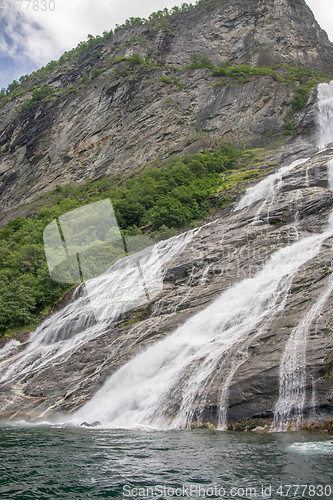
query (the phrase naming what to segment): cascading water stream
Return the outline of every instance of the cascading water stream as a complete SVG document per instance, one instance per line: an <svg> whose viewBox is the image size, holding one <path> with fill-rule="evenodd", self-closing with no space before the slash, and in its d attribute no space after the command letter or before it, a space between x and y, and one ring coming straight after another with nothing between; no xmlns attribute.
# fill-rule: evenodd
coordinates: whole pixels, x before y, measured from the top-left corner
<svg viewBox="0 0 333 500"><path fill-rule="evenodd" d="M212 268L213 263L211 263L205 268L199 281L199 285L205 285L208 281L208 276L211 266Z"/></svg>
<svg viewBox="0 0 333 500"><path fill-rule="evenodd" d="M333 274L332 274L325 289L303 319L293 330L287 342L285 350L280 367L280 379L279 398L275 407L273 427L278 430L286 430L292 427L296 428L301 425L303 417L304 408L306 401L307 372L306 369L306 353L309 331L315 319L321 314L326 302L333 291ZM329 188L333 191L333 159L327 163Z"/></svg>
<svg viewBox="0 0 333 500"><path fill-rule="evenodd" d="M259 273L253 278L244 280L229 289L203 311L193 317L166 338L158 342L134 358L116 372L85 406L77 412L74 421L99 421L106 426L132 428L139 426L151 426L155 428L184 427L190 424L193 416L193 406L202 386L213 374L231 349L241 344L255 331L261 328L279 309L288 292L292 277L303 264L318 255L323 241L333 235L333 220L324 233L304 238L290 246L277 251ZM170 401L174 397L180 400L180 408L172 422L168 415Z"/></svg>
<svg viewBox="0 0 333 500"><path fill-rule="evenodd" d="M235 212L244 208L248 207L252 205L258 201L263 199L267 201L268 198L277 194L281 191L283 184L283 177L292 171L297 167L307 162L311 158L309 157L306 158L298 159L293 162L289 165L285 166L281 168L276 172L270 175L264 179L254 186L247 189L245 194L238 203L234 210ZM262 208L267 204L264 201Z"/></svg>
<svg viewBox="0 0 333 500"><path fill-rule="evenodd" d="M326 302L333 291L333 274L332 274L327 285L325 290L308 312L304 318L293 330L287 342L280 368L280 383L279 398L275 408L273 428L279 430L287 430L292 427L297 429L302 424L304 407L306 402L307 371L306 370L306 352L308 336L310 328L314 321L322 312Z"/></svg>
<svg viewBox="0 0 333 500"><path fill-rule="evenodd" d="M265 200L262 206L263 209L266 204L269 197L275 195L281 191L283 184L283 177L291 172L297 167L307 162L310 157L295 160L289 165L283 167L267 177L253 187L248 188L245 194L235 207L234 212L250 206L261 199ZM323 83L318 85L318 111L317 115L318 129L318 135L317 144L320 151L324 151L333 141L333 80L329 83ZM308 169L306 171L306 183L309 184Z"/></svg>
<svg viewBox="0 0 333 500"><path fill-rule="evenodd" d="M44 321L31 336L26 349L21 350L21 344L15 341L9 342L0 352L0 382L13 381L25 375L40 371L45 366L60 358L64 362L68 359L84 344L104 333L109 325L120 315L134 307L138 307L147 301L146 292L139 280L137 265L139 261L146 284L150 290L160 290L163 284L163 275L166 265L172 258L183 250L197 233L197 229L165 241L161 242L155 246L116 262L110 269L100 276L85 283L89 294L83 293L85 285L81 285L77 291L73 302ZM95 316L99 318L98 323Z"/></svg>
<svg viewBox="0 0 333 500"><path fill-rule="evenodd" d="M318 134L318 146L321 151L325 150L331 143L333 146L333 80L329 83L325 83L319 84L318 89Z"/></svg>
<svg viewBox="0 0 333 500"><path fill-rule="evenodd" d="M306 401L306 388L307 384L306 375L306 352L308 336L310 328L313 322L320 314L326 302L333 290L333 275L329 280L325 290L308 312L305 317L293 330L288 340L280 367L280 379L279 398L275 407L273 428L280 430L285 430L291 427L296 428L302 423L304 408ZM333 81L328 84L324 83L318 86L318 146L320 151L324 151L330 144L333 144ZM333 159L327 163L327 175L329 187L333 191Z"/></svg>

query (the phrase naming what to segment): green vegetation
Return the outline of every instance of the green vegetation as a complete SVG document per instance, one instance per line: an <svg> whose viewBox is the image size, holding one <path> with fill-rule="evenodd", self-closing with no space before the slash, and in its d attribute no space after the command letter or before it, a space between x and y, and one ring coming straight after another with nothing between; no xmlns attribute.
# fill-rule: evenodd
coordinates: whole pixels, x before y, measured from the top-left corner
<svg viewBox="0 0 333 500"><path fill-rule="evenodd" d="M168 77L165 75L161 75L160 79L163 83L176 85L177 86L182 89L183 87L184 89L184 85L180 82L174 77Z"/></svg>
<svg viewBox="0 0 333 500"><path fill-rule="evenodd" d="M42 86L49 73L58 67L72 61L80 65L80 58L86 56L91 59L100 54L100 46L108 44L112 42L115 33L124 29L141 25L145 26L152 31L164 30L165 31L171 31L169 20L173 15L191 10L198 5L208 4L212 0L198 0L197 4L191 4L183 3L181 7L175 7L170 10L166 8L152 13L148 19L137 17L131 17L126 20L124 24L116 26L115 30L105 31L102 34L95 37L89 34L86 41L82 41L73 49L62 54L58 61L52 60L45 66L33 72L29 75L24 75L20 77L19 81L14 80L8 87L0 89L0 108L10 101L21 95L31 91L34 87L38 87ZM83 76L83 82L87 84L87 78ZM31 106L27 105L28 109L33 105L31 102ZM135 65L135 55L133 61Z"/></svg>
<svg viewBox="0 0 333 500"><path fill-rule="evenodd" d="M196 53L192 53L190 57L191 57L191 64L187 67L190 69L195 69L204 68L215 69L215 66L213 62L207 56L200 54Z"/></svg>
<svg viewBox="0 0 333 500"><path fill-rule="evenodd" d="M299 89L299 96L296 101L297 101L306 94L308 96L314 86L321 82L331 79L331 76L310 69L301 65L296 67L290 66L283 64L275 64L270 67L254 67L247 64L241 64L233 67L229 62L224 62L218 67L205 55L195 53L191 55L191 63L187 69L192 69L207 68L212 70L213 76L226 78L220 82L225 85L226 79L233 79L240 83L244 82L245 78L267 76L278 82L288 85L292 85L298 82L304 85L303 90Z"/></svg>
<svg viewBox="0 0 333 500"><path fill-rule="evenodd" d="M193 4L183 3L181 7L175 7L170 10L166 8L153 13L146 19L131 16L123 25L116 27L114 31L104 31L102 35L96 36L88 35L87 40L79 43L74 49L66 52L56 61L51 61L47 65L28 75L23 75L18 81L14 81L5 89L0 89L0 108L16 98L44 87L49 73L63 65L62 71L70 71L82 67L87 61L91 62L96 58L96 66L91 70L90 78L85 71L79 80L65 89L57 90L53 96L53 100L73 91L78 91L80 87L86 85L106 69L98 67L99 57L102 47L113 42L115 33L121 30L143 25L151 31L174 31L169 19L173 16L200 6L206 11L225 0L200 0ZM277 64L269 68L257 68L247 65L232 66L227 62L217 67L207 56L200 54L192 54L191 63L187 69L209 68L215 77L224 77L216 85L233 86L232 82L241 83L249 77L262 76L268 76L287 85L293 85L297 82L305 88L295 95L293 106L294 111L304 109L306 98L312 87L321 81L326 81L331 78L301 66L294 68L281 64ZM124 61L130 62L127 71L133 70L136 65L148 67L154 67L154 63L147 57L143 58L138 54L134 54L128 57L118 57L111 61L105 61L109 67ZM147 44L152 43L143 32L132 36L129 32L129 36L123 45L118 45L117 50L122 50L131 46L141 44L145 40ZM33 107L38 100L31 99L22 105L22 111L26 111ZM165 83L172 83L182 88L182 84L174 78L172 82L163 81ZM313 81L309 92L310 83L308 84L310 77Z"/></svg>
<svg viewBox="0 0 333 500"><path fill-rule="evenodd" d="M33 91L32 98L24 103L23 104L21 108L22 112L24 112L30 109L37 103L41 101L49 99L53 94L54 90L51 86L47 85L39 89L36 89Z"/></svg>
<svg viewBox="0 0 333 500"><path fill-rule="evenodd" d="M191 63L188 67L188 69L192 69L207 68L212 70L213 76L222 76L226 78L230 78L235 79L240 82L243 82L245 78L253 76L268 76L277 81L281 81L284 79L278 75L274 68L258 67L253 67L247 64L241 64L233 67L229 62L222 63L219 67L216 67L212 61L206 56L201 54L193 53L191 56Z"/></svg>
<svg viewBox="0 0 333 500"><path fill-rule="evenodd" d="M191 430L202 429L207 429L213 431L217 430L216 429L216 427L212 424L207 422L203 423L199 423L195 421L193 421L190 426Z"/></svg>
<svg viewBox="0 0 333 500"><path fill-rule="evenodd" d="M142 58L138 53L135 53L130 56L126 57L125 56L116 58L112 65L117 64L123 62L129 62L131 67L132 66L142 66L149 67L153 66L153 64L150 59L149 57Z"/></svg>
<svg viewBox="0 0 333 500"><path fill-rule="evenodd" d="M176 230L187 228L201 220L211 212L230 203L231 199L224 195L229 187L234 187L237 182L258 177L258 171L254 167L251 175L251 166L255 167L260 152L239 151L228 145L221 145L216 151L171 157L163 167L151 169L124 181L118 177L101 179L76 186L70 185L63 186L57 185L53 191L41 196L26 208L28 212L27 218L19 217L8 222L0 231L0 334L5 334L16 329L36 326L44 310L58 300L70 285L55 283L49 276L43 245L43 231L48 224L61 215L89 203L111 198L119 226L125 236L133 238L148 235L156 240L170 237L176 234ZM114 258L120 258L119 249L114 247ZM97 261L104 256L96 253Z"/></svg>
<svg viewBox="0 0 333 500"><path fill-rule="evenodd" d="M150 303L147 307L135 309L130 311L126 314L126 319L118 326L121 328L132 325L140 321L142 321L150 317L151 313L151 305Z"/></svg>
<svg viewBox="0 0 333 500"><path fill-rule="evenodd" d="M283 133L285 135L295 135L296 133L296 126L291 119L284 118L284 122Z"/></svg>
<svg viewBox="0 0 333 500"><path fill-rule="evenodd" d="M137 236L148 233L157 239L173 236L180 228L186 228L207 216L212 211L228 205L231 200L229 191L235 189L238 184L259 177L263 173L251 165L251 153L238 151L224 144L216 151L171 158L163 168L154 168L119 185L119 179L104 178L98 181L89 181L79 186L60 186L37 202L38 210L32 209L27 219L20 217L8 222L0 231L0 335L18 328L35 326L44 310L55 302L68 289L68 285L58 284L50 279L44 254L42 237L44 228L57 217L82 205L111 197L120 228L124 235ZM0 107L19 96L29 93L32 97L22 105L21 111L26 112L38 103L55 99L77 90L96 78L110 67L115 67L114 74L120 74L133 71L137 68L152 68L154 64L149 57L143 57L136 53L126 57L117 57L104 63L107 67L93 67L89 76L82 68L86 60L91 60L99 55L101 47L114 39L112 30L96 37L90 35L74 49L63 54L58 61L52 61L42 68L13 82L0 92ZM281 84L296 87L292 105L293 111L304 110L311 91L316 84L332 78L303 67L292 67L280 64L267 68L261 67L257 68L244 64L236 66L225 63L217 67L206 55L192 53L190 66L181 70L209 69L213 77L222 77L216 85L232 85L241 83L248 78L266 76ZM169 20L172 15L192 9L194 5L184 3L181 8L165 9L152 14L149 19L131 18L116 28L116 32L131 26L146 25L152 30L171 30ZM79 68L79 82L59 90L45 84L48 74L61 65L65 65L64 71ZM163 83L184 88L183 84L174 77L161 75L160 79ZM295 134L295 126L289 115L285 120L283 134ZM200 0L197 5L212 5L211 0Z"/></svg>
<svg viewBox="0 0 333 500"><path fill-rule="evenodd" d="M98 69L97 68L93 68L91 74L91 80L92 80L101 74L106 70L106 68L102 68Z"/></svg>
<svg viewBox="0 0 333 500"><path fill-rule="evenodd" d="M308 81L306 85L302 86L297 89L293 99L292 104L293 108L297 111L303 111L306 107L310 94L312 90L317 84L318 82L314 79L312 79Z"/></svg>
<svg viewBox="0 0 333 500"><path fill-rule="evenodd" d="M84 84L88 84L90 81L89 77L87 73L88 72L83 72L82 76L82 80Z"/></svg>
<svg viewBox="0 0 333 500"><path fill-rule="evenodd" d="M293 120L293 116L295 112L305 110L307 104L312 91L319 83L331 80L332 76L315 71L300 65L296 67L283 64L275 64L270 67L253 67L244 63L233 67L229 62L224 62L218 67L206 56L199 54L191 54L191 64L186 68L191 69L209 68L212 72L212 76L217 77L224 77L215 83L216 88L221 86L229 88L236 84L241 84L249 78L266 76L281 84L293 87L294 93L290 108L284 119L283 135L293 135L297 133L297 128Z"/></svg>
<svg viewBox="0 0 333 500"><path fill-rule="evenodd" d="M227 429L229 431L235 431L239 432L246 431L252 431L258 428L261 429L268 429L270 426L270 422L266 420L259 418L245 418L233 424L230 424Z"/></svg>
<svg viewBox="0 0 333 500"><path fill-rule="evenodd" d="M64 293L66 286L51 281L46 264L42 243L42 230L45 223L39 216L35 221L19 217L9 222L0 232L0 262L1 266L0 275L0 335L12 329L26 327L34 327L38 321L39 313L47 306L55 302Z"/></svg>
<svg viewBox="0 0 333 500"><path fill-rule="evenodd" d="M242 83L246 78L254 76L267 76L271 77L274 81L282 81L282 79L273 68L257 67L253 67L249 65L245 64L241 64L237 66L224 66L213 69L213 76L221 76L229 78L233 78Z"/></svg>

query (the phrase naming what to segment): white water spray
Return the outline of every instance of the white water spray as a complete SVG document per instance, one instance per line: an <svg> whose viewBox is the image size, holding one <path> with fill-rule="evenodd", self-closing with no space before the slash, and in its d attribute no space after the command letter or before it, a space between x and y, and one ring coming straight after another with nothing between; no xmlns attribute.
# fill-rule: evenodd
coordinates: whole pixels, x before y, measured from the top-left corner
<svg viewBox="0 0 333 500"><path fill-rule="evenodd" d="M318 89L318 146L321 151L325 150L331 143L333 147L333 80L329 83L325 83L319 84Z"/></svg>

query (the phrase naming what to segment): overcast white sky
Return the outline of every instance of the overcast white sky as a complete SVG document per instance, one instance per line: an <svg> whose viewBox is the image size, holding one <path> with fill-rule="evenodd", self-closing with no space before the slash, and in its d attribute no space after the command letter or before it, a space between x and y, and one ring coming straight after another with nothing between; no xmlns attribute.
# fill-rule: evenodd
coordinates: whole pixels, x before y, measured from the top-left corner
<svg viewBox="0 0 333 500"><path fill-rule="evenodd" d="M109 30L132 16L148 17L150 13L166 7L170 8L176 5L181 5L184 0L0 0L0 88L5 87L13 80L40 67L52 59L56 59L66 50L73 48L81 41L87 39L88 33L95 35L100 34L105 30ZM326 30L333 42L333 0L306 0L320 25Z"/></svg>

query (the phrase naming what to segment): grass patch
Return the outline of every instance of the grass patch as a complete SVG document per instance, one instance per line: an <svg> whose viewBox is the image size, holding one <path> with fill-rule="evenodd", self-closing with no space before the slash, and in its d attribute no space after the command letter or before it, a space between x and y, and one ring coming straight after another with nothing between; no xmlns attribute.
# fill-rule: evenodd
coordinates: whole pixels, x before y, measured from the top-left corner
<svg viewBox="0 0 333 500"><path fill-rule="evenodd" d="M300 87L296 90L292 103L293 108L297 111L301 111L305 110L308 101L312 90L318 83L315 79L312 79L306 83L306 85Z"/></svg>
<svg viewBox="0 0 333 500"><path fill-rule="evenodd" d="M202 68L215 69L215 66L213 62L205 55L196 53L192 53L190 56L191 60L191 64L188 67L188 69L197 69Z"/></svg>
<svg viewBox="0 0 333 500"><path fill-rule="evenodd" d="M284 119L283 134L286 135L295 135L297 131L296 126L293 122L292 120L285 118Z"/></svg>
<svg viewBox="0 0 333 500"><path fill-rule="evenodd" d="M283 81L282 77L279 76L275 70L271 68L259 67L253 67L249 65L245 64L241 64L237 66L228 66L216 68L213 69L213 76L219 77L219 76L236 79L239 82L243 82L246 78L256 76L267 76L271 77L274 81Z"/></svg>
<svg viewBox="0 0 333 500"><path fill-rule="evenodd" d="M184 85L180 82L174 77L167 77L166 75L162 75L161 74L160 79L163 83L175 85L182 89L184 88Z"/></svg>

